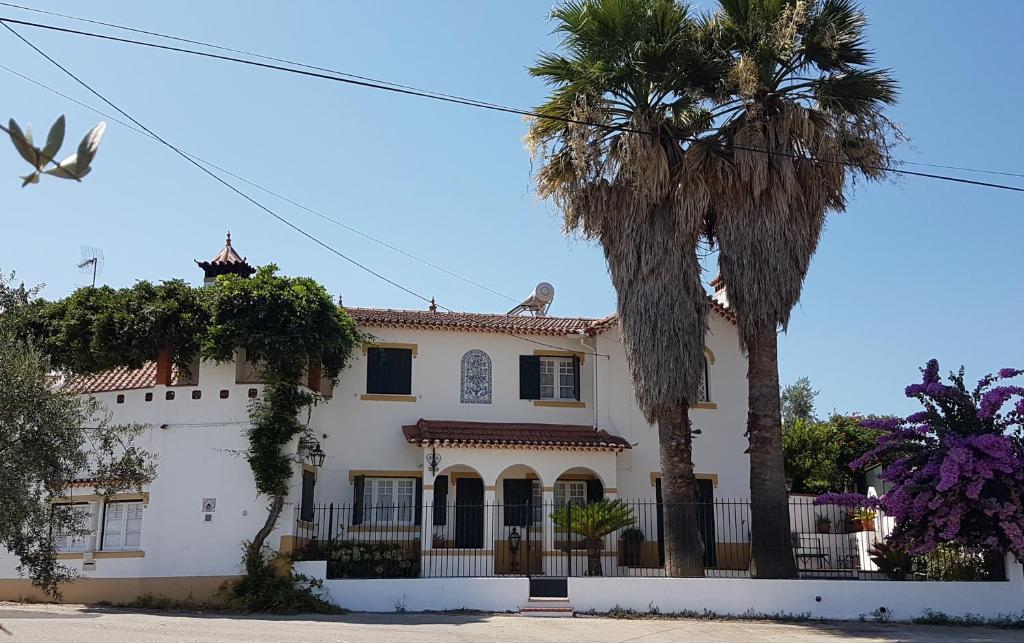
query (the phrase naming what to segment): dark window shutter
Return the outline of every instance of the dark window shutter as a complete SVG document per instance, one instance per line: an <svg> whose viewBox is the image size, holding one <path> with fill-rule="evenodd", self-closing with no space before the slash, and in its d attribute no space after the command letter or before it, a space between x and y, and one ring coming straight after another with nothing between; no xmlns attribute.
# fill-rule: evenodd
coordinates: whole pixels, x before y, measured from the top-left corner
<svg viewBox="0 0 1024 643"><path fill-rule="evenodd" d="M580 359L578 355L574 355L572 358L573 371L574 377L574 397L576 401L580 400L581 383L580 380Z"/></svg>
<svg viewBox="0 0 1024 643"><path fill-rule="evenodd" d="M359 475L354 478L353 490L352 525L360 525L363 521L363 503L365 480L365 476Z"/></svg>
<svg viewBox="0 0 1024 643"><path fill-rule="evenodd" d="M503 481L504 511L504 523L506 527L516 526L525 527L531 524L531 513L529 505L532 495L532 480L511 479Z"/></svg>
<svg viewBox="0 0 1024 643"><path fill-rule="evenodd" d="M597 479L586 480L587 501L590 503L601 501L604 497L604 490L603 483Z"/></svg>
<svg viewBox="0 0 1024 643"><path fill-rule="evenodd" d="M447 475L436 476L434 481L433 498L433 524L436 526L442 526L447 524L447 502L449 481Z"/></svg>
<svg viewBox="0 0 1024 643"><path fill-rule="evenodd" d="M300 516L300 520L310 522L314 520L314 500L316 475L312 472L304 469L302 477L302 486Z"/></svg>
<svg viewBox="0 0 1024 643"><path fill-rule="evenodd" d="M536 400L540 399L540 356L520 355L520 399Z"/></svg>
<svg viewBox="0 0 1024 643"><path fill-rule="evenodd" d="M416 510L414 525L422 525L423 503L423 489L422 478L415 478L415 504Z"/></svg>
<svg viewBox="0 0 1024 643"><path fill-rule="evenodd" d="M390 394L407 395L411 394L412 350L406 349L375 347L370 347L367 351L367 393L376 394Z"/></svg>

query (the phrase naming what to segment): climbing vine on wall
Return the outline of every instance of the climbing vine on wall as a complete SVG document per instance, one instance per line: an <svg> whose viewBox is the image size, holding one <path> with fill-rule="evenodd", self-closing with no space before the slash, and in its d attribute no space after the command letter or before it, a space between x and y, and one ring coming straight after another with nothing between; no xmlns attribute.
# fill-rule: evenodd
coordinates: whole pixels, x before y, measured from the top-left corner
<svg viewBox="0 0 1024 643"><path fill-rule="evenodd" d="M310 411L323 397L299 384L307 368L319 368L323 377L335 379L360 338L352 320L336 305L324 287L310 278L279 276L275 265L261 267L250 279L234 275L220 276L212 288L195 288L178 279L157 284L141 281L128 288L82 288L63 300L37 303L20 321L23 332L33 335L59 368L78 374L94 373L121 366L136 368L156 359L167 348L179 369L187 369L197 356L219 362L234 361L237 349L244 349L247 358L257 363L265 386L263 395L250 404L249 448L246 455L259 493L270 497L267 520L247 546L245 566L252 577L266 568L262 547L281 514L293 468L293 459L283 448L305 431Z"/></svg>

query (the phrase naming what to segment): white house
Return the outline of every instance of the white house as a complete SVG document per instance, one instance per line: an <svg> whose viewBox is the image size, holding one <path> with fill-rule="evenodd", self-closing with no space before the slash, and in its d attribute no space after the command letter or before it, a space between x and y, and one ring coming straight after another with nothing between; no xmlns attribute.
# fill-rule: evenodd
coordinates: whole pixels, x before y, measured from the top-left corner
<svg viewBox="0 0 1024 643"><path fill-rule="evenodd" d="M347 307L348 313L371 340L357 349L336 382L324 381L314 369L303 384L330 397L312 410L309 427L314 440L288 446L296 459L288 505L268 543L282 552L304 551L316 543L383 544L413 553L418 562L407 578L333 578L324 560L295 563L303 572L323 579L333 599L352 609L513 609L547 588L583 609L659 607L662 611L707 609L723 613L803 613L846 619L884 607L907 619L930 607L953 615L973 612L991 616L1018 610L1024 593L1020 564L1008 563L1009 583L973 583L969 601L955 583L887 583L866 557L867 547L884 534L849 531L835 508L812 508L809 498L796 498L790 508L795 554L804 575L836 576L853 580L751 581L749 575L748 461L746 455L747 365L721 283L713 282L702 401L691 408L701 530L708 579L637 578L661 574L662 515L657 432L635 405L615 315L599 319L536 315L465 313ZM74 504L90 534L60 540L60 559L86 578L62 587L66 601L129 601L145 593L202 600L238 574L243 542L254 535L265 519L267 500L258 496L245 456L249 401L261 394L255 370L240 350L234 363L198 363L186 381L166 356L137 370L120 369L76 381L80 392L100 400L117 422L146 424L141 446L157 455L158 477L143 490L103 500L87 480L77 480L57 502ZM608 536L596 562L608 579L588 576L588 552L571 532L554 526L555 508L602 497L623 499L635 511L635 529ZM17 572L17 558L0 555L0 601L40 595ZM230 236L223 250L201 266L207 282L224 273L251 274L253 269L231 246ZM817 512L825 512L835 528L824 534L814 524Z"/></svg>
<svg viewBox="0 0 1024 643"><path fill-rule="evenodd" d="M645 421L635 404L614 315L601 319L348 307L347 312L373 341L357 350L333 387L313 374L308 384L332 396L313 410L310 427L325 455L322 465L296 464L291 502L269 542L287 552L307 540L313 527L303 514L335 506L334 522L353 539L384 530L399 540L421 541L424 575L429 575L434 545L463 550L479 571L500 572L507 564L507 530L501 510L458 510L458 506L532 502L538 515L530 536L532 561L556 560L555 534L541 508L596 496L653 501L658 493L659 453L656 428ZM136 370L119 369L80 381L81 392L101 400L116 421L147 424L142 446L157 455L158 477L141 493L127 494L104 504L86 480L78 481L60 501L75 503L92 532L91 537L65 540L60 558L92 580L67 586L68 600L129 599L145 591L174 595L208 593L238 572L241 542L254 534L265 517L265 499L258 497L243 452L246 447L247 403L261 392L254 370L241 353L235 365L203 362L186 382L165 359ZM748 496L745 449L746 365L728 308L713 300L706 343L707 371L702 402L691 410L693 425L701 431L694 443L694 460L703 500ZM253 269L232 247L229 235L225 248L208 262L198 262L208 281L228 271L249 275ZM745 527L719 534L715 555L745 569ZM7 555L0 562L0 600L28 593L27 580L17 579L15 559ZM654 513L648 512L647 559L657 555ZM393 504L394 511L373 508Z"/></svg>

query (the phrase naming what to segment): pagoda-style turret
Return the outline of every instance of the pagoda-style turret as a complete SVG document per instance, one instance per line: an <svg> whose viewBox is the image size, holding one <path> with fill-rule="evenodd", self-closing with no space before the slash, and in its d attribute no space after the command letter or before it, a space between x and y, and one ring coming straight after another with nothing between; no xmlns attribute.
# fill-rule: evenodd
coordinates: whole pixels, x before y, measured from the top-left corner
<svg viewBox="0 0 1024 643"><path fill-rule="evenodd" d="M213 285L218 275L237 274L243 277L250 277L256 270L244 258L240 256L232 246L230 233L228 231L224 248L209 261L201 262L196 260L197 265L204 270L204 285Z"/></svg>

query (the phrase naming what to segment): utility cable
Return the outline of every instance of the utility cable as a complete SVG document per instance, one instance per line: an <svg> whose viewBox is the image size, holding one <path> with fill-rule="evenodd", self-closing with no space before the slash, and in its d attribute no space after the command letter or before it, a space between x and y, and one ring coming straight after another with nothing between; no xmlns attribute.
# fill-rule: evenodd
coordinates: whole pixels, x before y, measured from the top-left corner
<svg viewBox="0 0 1024 643"><path fill-rule="evenodd" d="M457 313L453 309L443 306L412 290L344 254L301 228L225 180L178 148L173 145L119 107L85 82L67 68L43 51L4 22L0 21L3 26L20 40L87 90L145 132L218 182L282 223L341 258L370 274L413 296L450 313ZM510 331L499 331L512 337L534 344L560 350L565 348L520 336ZM596 356L611 357L595 351L589 354Z"/></svg>
<svg viewBox="0 0 1024 643"><path fill-rule="evenodd" d="M112 41L215 59L375 89L517 115L600 128L610 131L618 131L653 136L662 134L620 125L611 125L558 116L541 114L534 111L511 107L413 88L407 86L373 80L362 80L368 77L338 77L337 72L323 73L310 66L305 69L299 69L185 48L67 28L58 26L0 17L0 23L9 23ZM816 156L815 162L834 164L857 169L874 170L887 173L900 174L1018 192L1024 192L1024 187L1020 187L945 175L907 170L891 166L867 165ZM797 159L809 158L800 154L732 144L731 149ZM700 142L698 137L669 136L675 140L682 142ZM902 164L909 164L933 166L938 165L903 161ZM998 174L1012 176L1021 176L1013 173L1002 172ZM967 171L997 172L962 168ZM957 166L940 166L952 168Z"/></svg>
<svg viewBox="0 0 1024 643"><path fill-rule="evenodd" d="M368 233L362 231L315 209L298 202L286 196L192 153L182 150L186 154L193 159L220 172L340 227L429 267L433 268L450 276L512 302L518 302L515 298L404 250ZM158 140L149 133L118 117L105 112L8 67L0 63L0 69L35 85L139 134L154 140Z"/></svg>

